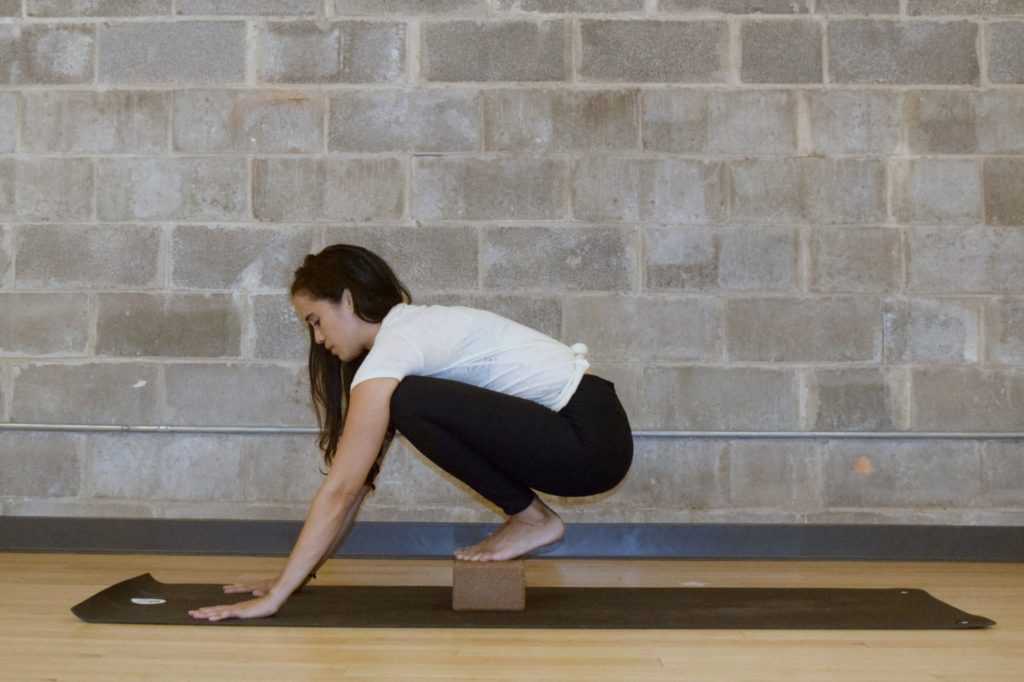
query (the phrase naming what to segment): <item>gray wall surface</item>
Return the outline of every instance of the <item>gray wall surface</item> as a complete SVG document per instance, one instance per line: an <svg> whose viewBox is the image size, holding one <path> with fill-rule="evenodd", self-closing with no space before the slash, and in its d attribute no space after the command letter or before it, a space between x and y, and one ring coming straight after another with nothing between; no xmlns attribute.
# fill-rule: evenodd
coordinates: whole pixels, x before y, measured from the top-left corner
<svg viewBox="0 0 1024 682"><path fill-rule="evenodd" d="M306 334L292 312L285 288L303 255L340 240L365 245L389 260L420 302L472 305L512 317L568 343L587 342L596 372L615 382L636 430L919 432L1024 432L1024 0L883 0L0 0L0 423L314 426L305 372ZM587 500L551 500L569 522L887 523L1024 525L1024 440L646 438L637 437L635 468L616 490ZM0 513L13 515L301 519L321 476L313 436L17 432L0 430ZM499 515L397 440L363 520L491 521Z"/></svg>

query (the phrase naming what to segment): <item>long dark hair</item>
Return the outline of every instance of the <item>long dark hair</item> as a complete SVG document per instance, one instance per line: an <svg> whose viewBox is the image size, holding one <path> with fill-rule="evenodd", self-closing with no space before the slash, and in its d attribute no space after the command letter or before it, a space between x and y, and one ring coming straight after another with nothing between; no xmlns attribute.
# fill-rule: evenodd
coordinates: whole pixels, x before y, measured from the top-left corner
<svg viewBox="0 0 1024 682"><path fill-rule="evenodd" d="M307 255L300 267L296 270L291 288L291 296L302 294L313 299L339 303L346 288L351 292L355 314L365 322L379 323L396 304L411 303L410 293L383 259L365 248L343 244L336 244L323 249L320 253ZM314 331L310 327L309 374L312 398L316 409L320 432L318 445L323 452L324 462L329 468L334 459L349 401L352 381L367 352L350 362L343 362L315 341ZM382 460L394 437L395 429L390 422L381 449L365 483L371 484L379 471Z"/></svg>

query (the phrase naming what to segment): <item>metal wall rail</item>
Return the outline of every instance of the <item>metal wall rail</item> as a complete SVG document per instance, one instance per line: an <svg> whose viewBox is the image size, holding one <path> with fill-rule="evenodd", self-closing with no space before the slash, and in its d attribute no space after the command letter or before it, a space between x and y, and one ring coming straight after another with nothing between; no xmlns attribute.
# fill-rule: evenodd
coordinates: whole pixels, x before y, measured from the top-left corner
<svg viewBox="0 0 1024 682"><path fill-rule="evenodd" d="M634 431L633 436L644 438L751 438L822 439L1024 439L1024 432L913 432L905 431L875 432L765 431ZM0 431L98 433L156 433L230 435L314 435L319 433L316 428L306 427L260 426L188 426L166 425L109 425L63 424L0 423Z"/></svg>

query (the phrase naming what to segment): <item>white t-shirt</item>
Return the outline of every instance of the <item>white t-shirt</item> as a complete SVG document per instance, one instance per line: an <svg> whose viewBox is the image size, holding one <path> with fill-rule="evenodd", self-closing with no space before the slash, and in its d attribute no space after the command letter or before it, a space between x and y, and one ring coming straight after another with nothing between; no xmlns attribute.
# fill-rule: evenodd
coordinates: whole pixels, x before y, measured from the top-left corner
<svg viewBox="0 0 1024 682"><path fill-rule="evenodd" d="M352 387L371 378L388 377L398 379L413 375L450 379L534 401L557 412L569 402L589 364L586 359L587 347L579 343L570 347L538 331L488 311L459 306L415 305L401 303L393 307L384 318L373 345L353 378Z"/></svg>

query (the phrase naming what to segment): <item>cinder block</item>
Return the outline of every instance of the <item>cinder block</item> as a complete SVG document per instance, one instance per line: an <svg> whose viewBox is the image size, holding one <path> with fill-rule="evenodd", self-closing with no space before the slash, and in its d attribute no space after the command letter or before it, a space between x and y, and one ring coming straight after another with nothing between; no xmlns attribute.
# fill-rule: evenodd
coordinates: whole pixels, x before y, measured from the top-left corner
<svg viewBox="0 0 1024 682"><path fill-rule="evenodd" d="M976 14L982 16L996 16L1008 14L1024 14L1024 4L1019 0L985 0L981 2L974 0L907 0L905 12L911 16L919 16L923 14Z"/></svg>
<svg viewBox="0 0 1024 682"><path fill-rule="evenodd" d="M582 47L580 74L586 81L724 83L727 77L726 60L728 55L729 29L725 21L596 20L580 19Z"/></svg>
<svg viewBox="0 0 1024 682"><path fill-rule="evenodd" d="M1013 22L994 22L989 25L990 47L989 78L994 83L1024 83L1024 26L1024 22L1019 21Z"/></svg>
<svg viewBox="0 0 1024 682"><path fill-rule="evenodd" d="M9 153L15 151L15 144L17 139L18 117L17 94L13 92L0 92L0 153Z"/></svg>
<svg viewBox="0 0 1024 682"><path fill-rule="evenodd" d="M331 97L328 147L332 151L352 152L356 151L375 152L398 151L433 152L472 152L480 149L480 96L474 90L432 90L406 91L386 90L358 92L348 91Z"/></svg>
<svg viewBox="0 0 1024 682"><path fill-rule="evenodd" d="M425 23L423 27L422 55L422 76L429 81L468 82L509 81L526 82L567 80L570 72L569 22L562 20L537 21L503 20L499 21L449 21Z"/></svg>
<svg viewBox="0 0 1024 682"><path fill-rule="evenodd" d="M252 296L253 318L255 333L254 357L290 360L302 360L308 352L310 341L306 325L298 320L288 295L284 293Z"/></svg>
<svg viewBox="0 0 1024 682"><path fill-rule="evenodd" d="M315 15L321 4L320 0L246 0L241 2L237 0L176 0L176 12L180 15L250 15L254 16L275 15L293 15L304 16Z"/></svg>
<svg viewBox="0 0 1024 682"><path fill-rule="evenodd" d="M424 220L497 220L504 219L527 220L557 220L566 218L566 161L559 159L531 157L501 158L497 159L422 157L413 162L413 217Z"/></svg>
<svg viewBox="0 0 1024 682"><path fill-rule="evenodd" d="M0 225L0 289L9 286L8 274L14 275L11 272L11 267L14 250L13 249L13 230L5 226Z"/></svg>
<svg viewBox="0 0 1024 682"><path fill-rule="evenodd" d="M726 301L724 321L727 357L732 361L758 362L879 362L881 357L882 335L881 302L873 297L860 297L851 295L808 298L733 298ZM797 329L803 330L798 334L793 331Z"/></svg>
<svg viewBox="0 0 1024 682"><path fill-rule="evenodd" d="M100 24L98 80L102 83L179 83L200 84L245 82L246 34L245 21L201 21L137 22Z"/></svg>
<svg viewBox="0 0 1024 682"><path fill-rule="evenodd" d="M118 157L99 160L97 166L98 186L98 212L101 220L208 220L213 219L236 220L247 218L247 162L245 158L229 157L182 157Z"/></svg>
<svg viewBox="0 0 1024 682"><path fill-rule="evenodd" d="M901 94L892 92L815 90L805 90L809 111L810 129L813 151L822 155L853 154L896 154L901 141L901 126L904 118L900 109ZM913 126L912 117L907 117L907 125Z"/></svg>
<svg viewBox="0 0 1024 682"><path fill-rule="evenodd" d="M612 220L632 222L659 221L678 223L703 223L720 221L726 217L726 193L722 163L672 158L604 157L584 157L576 163L574 171L573 214L576 219L597 221Z"/></svg>
<svg viewBox="0 0 1024 682"><path fill-rule="evenodd" d="M981 337L980 324L983 302L977 299L925 298L887 299L884 303L884 337L883 362L887 364L962 364L978 362ZM989 349L993 344L993 331L988 329Z"/></svg>
<svg viewBox="0 0 1024 682"><path fill-rule="evenodd" d="M1022 293L1024 289L1024 227L1010 227L996 228L974 227L968 229L928 228L921 227L907 229L908 251L907 259L908 279L908 293Z"/></svg>
<svg viewBox="0 0 1024 682"><path fill-rule="evenodd" d="M169 439L152 434L125 433L121 434L94 434L90 437L85 467L89 493L92 497L131 500L170 500L240 502L247 498L242 464L250 447L251 438L234 436L184 435Z"/></svg>
<svg viewBox="0 0 1024 682"><path fill-rule="evenodd" d="M976 159L920 159L912 161L895 161L892 167L893 201L893 214L897 221L908 223L963 223L976 224L982 220L982 200L981 169Z"/></svg>
<svg viewBox="0 0 1024 682"><path fill-rule="evenodd" d="M810 268L808 287L811 292L897 292L901 285L901 236L899 231L891 228L818 226L810 232L809 246Z"/></svg>
<svg viewBox="0 0 1024 682"><path fill-rule="evenodd" d="M164 92L134 92L30 91L25 93L25 122L23 132L23 144L26 152L40 152L115 154L124 153L151 154L163 152L167 149L168 106L169 98Z"/></svg>
<svg viewBox="0 0 1024 682"><path fill-rule="evenodd" d="M970 153L1017 154L1024 152L1024 93L1009 89L981 92L951 91L911 91L906 94L907 102L905 119L908 127L908 142L911 153L930 154Z"/></svg>
<svg viewBox="0 0 1024 682"><path fill-rule="evenodd" d="M0 17L21 17L21 0L0 0ZM0 512L2 512L2 507L0 507Z"/></svg>
<svg viewBox="0 0 1024 682"><path fill-rule="evenodd" d="M91 218L93 185L92 159L83 158L41 158L25 157L21 159L0 159L0 220L37 221L86 220Z"/></svg>
<svg viewBox="0 0 1024 682"><path fill-rule="evenodd" d="M987 352L986 363L1024 365L1024 300L1011 298L1000 299L996 298L988 303L985 314L985 326L987 334Z"/></svg>
<svg viewBox="0 0 1024 682"><path fill-rule="evenodd" d="M222 151L273 153L317 153L323 150L322 133L325 102L321 95L297 91L279 90L250 92L217 90L183 90L174 94L174 150L201 153Z"/></svg>
<svg viewBox="0 0 1024 682"><path fill-rule="evenodd" d="M522 13L537 13L562 14L583 13L588 14L630 12L642 13L644 9L644 0L497 0L496 8L499 12Z"/></svg>
<svg viewBox="0 0 1024 682"><path fill-rule="evenodd" d="M992 506L1015 507L1019 508L1024 507L1024 442L1017 440L994 441L990 440L982 442L982 484L987 503Z"/></svg>
<svg viewBox="0 0 1024 682"><path fill-rule="evenodd" d="M824 224L859 223L881 223L887 221L886 202L886 169L884 160L868 159L789 158L729 161L728 166L733 191L731 219L745 222L794 222Z"/></svg>
<svg viewBox="0 0 1024 682"><path fill-rule="evenodd" d="M139 289L154 288L160 282L161 228L153 226L117 225L19 225L14 231L13 247L18 252L14 276L17 288L50 289L101 288L108 289Z"/></svg>
<svg viewBox="0 0 1024 682"><path fill-rule="evenodd" d="M328 220L364 222L400 219L404 211L405 165L402 160L394 158L323 159L275 157L254 160L253 169L253 211L257 219L263 221L313 221Z"/></svg>
<svg viewBox="0 0 1024 682"><path fill-rule="evenodd" d="M980 74L976 44L978 39L979 24L965 21L934 22L930 21L897 21L881 19L851 19L829 21L829 59L831 80L836 83L893 84L979 84Z"/></svg>
<svg viewBox="0 0 1024 682"><path fill-rule="evenodd" d="M144 423L168 423L206 425L274 425L310 427L315 424L315 415L310 402L308 374L304 363L297 362L287 365L256 364L180 363L163 365L166 389L166 406L156 422L139 422Z"/></svg>
<svg viewBox="0 0 1024 682"><path fill-rule="evenodd" d="M820 509L821 471L820 443L813 441L790 441L775 439L753 440L741 439L730 443L727 454L723 456L728 474L728 498L722 506L735 509L743 507L782 510L816 511Z"/></svg>
<svg viewBox="0 0 1024 682"><path fill-rule="evenodd" d="M893 441L844 439L829 442L823 463L824 483L822 495L825 508L937 508L967 509L977 505L981 492L981 459L976 442L923 440ZM974 429L987 428L974 421Z"/></svg>
<svg viewBox="0 0 1024 682"><path fill-rule="evenodd" d="M80 458L78 452L82 435L47 433L25 433L0 431L0 470L3 474L0 478L0 497L39 497L48 498L71 497L79 494L82 476Z"/></svg>
<svg viewBox="0 0 1024 682"><path fill-rule="evenodd" d="M89 335L89 303L87 294L69 293L1 293L0 298L0 356L17 355L42 355L46 354L81 355L85 353Z"/></svg>
<svg viewBox="0 0 1024 682"><path fill-rule="evenodd" d="M807 383L807 398L806 413L810 429L821 431L895 431L904 429L906 408L903 400L905 373L898 369L861 368L839 369L812 368Z"/></svg>
<svg viewBox="0 0 1024 682"><path fill-rule="evenodd" d="M818 14L899 14L899 0L818 0L817 8Z"/></svg>
<svg viewBox="0 0 1024 682"><path fill-rule="evenodd" d="M700 153L706 150L712 123L709 119L708 106L708 93L692 88L643 89L640 96L643 137L643 149L652 151L682 153Z"/></svg>
<svg viewBox="0 0 1024 682"><path fill-rule="evenodd" d="M82 17L149 16L170 15L172 0L25 0L26 16L31 17Z"/></svg>
<svg viewBox="0 0 1024 682"><path fill-rule="evenodd" d="M988 92L972 93L977 120L978 151L991 154L1024 154L1024 92L1012 90L997 90Z"/></svg>
<svg viewBox="0 0 1024 682"><path fill-rule="evenodd" d="M70 84L91 83L93 79L94 63L95 29L90 25L80 25L35 23L27 24L20 22L0 24L0 84Z"/></svg>
<svg viewBox="0 0 1024 682"><path fill-rule="evenodd" d="M259 46L258 80L262 82L281 83L321 83L400 82L406 78L406 57L405 50L407 26L405 22L379 22L345 21L327 23L307 21L268 22L260 29Z"/></svg>
<svg viewBox="0 0 1024 682"><path fill-rule="evenodd" d="M241 352L242 318L242 302L237 295L213 294L204 295L190 294L106 293L98 295L96 355L128 356L207 357L239 356Z"/></svg>
<svg viewBox="0 0 1024 682"><path fill-rule="evenodd" d="M321 470L323 463L309 436L291 436L269 439L257 437L233 438L229 447L239 450L243 455L240 478L235 481L235 486L247 492L245 499L262 504L275 503L283 504L300 503L309 503L324 480ZM389 453L386 463L393 453ZM382 477L377 483L383 483ZM376 493L370 499L375 499Z"/></svg>
<svg viewBox="0 0 1024 682"><path fill-rule="evenodd" d="M797 98L793 93L761 91L754 92L710 93L687 89L646 90L642 95L644 148L650 151L684 153L746 154L795 154L797 150Z"/></svg>
<svg viewBox="0 0 1024 682"><path fill-rule="evenodd" d="M659 0L658 7L659 13L707 12L712 11L733 14L751 14L756 12L766 14L798 14L806 12L805 3L788 0ZM819 4L824 1L819 0Z"/></svg>
<svg viewBox="0 0 1024 682"><path fill-rule="evenodd" d="M799 257L799 234L796 228L764 226L740 228L674 226L670 227L649 227L644 230L645 277L644 288L650 290L706 291L727 290L793 291L798 289Z"/></svg>
<svg viewBox="0 0 1024 682"><path fill-rule="evenodd" d="M462 290L477 290L479 281L478 228L470 226L433 226L426 227L325 227L325 243L351 243L360 245L378 254L387 261L415 297L424 292Z"/></svg>
<svg viewBox="0 0 1024 682"><path fill-rule="evenodd" d="M742 62L740 77L743 83L821 83L823 78L822 55L822 26L815 20L788 20L775 20L744 21L741 28Z"/></svg>
<svg viewBox="0 0 1024 682"><path fill-rule="evenodd" d="M467 16L476 15L486 15L489 11L488 0L331 0L334 5L334 13L339 16L346 15L354 16L361 15L392 15L399 14L405 16L449 14L455 14Z"/></svg>
<svg viewBox="0 0 1024 682"><path fill-rule="evenodd" d="M11 420L17 422L44 423L119 424L151 424L162 423L158 413L159 393L158 378L159 366L151 363L94 363L78 364L58 363L38 364L12 366L13 392L11 400ZM224 402L225 398L222 392L218 397ZM237 395L242 395L245 389L239 389Z"/></svg>
<svg viewBox="0 0 1024 682"><path fill-rule="evenodd" d="M991 158L983 160L983 174L985 213L987 223L991 225L1005 225L1024 226L1024 158Z"/></svg>
<svg viewBox="0 0 1024 682"><path fill-rule="evenodd" d="M453 563L452 606L455 611L521 611L525 609L525 573L524 562L521 558L505 561L466 561L455 559Z"/></svg>
<svg viewBox="0 0 1024 682"><path fill-rule="evenodd" d="M981 97L979 93L958 91L910 91L905 94L904 117L907 127L909 152L917 154L939 153L952 154L966 154L980 151L979 140L980 127L976 107ZM1004 119L999 122L1002 129L1007 125L1013 125L1013 121Z"/></svg>
<svg viewBox="0 0 1024 682"><path fill-rule="evenodd" d="M1024 393L1024 371L1012 368L1002 369L984 369L976 367L911 367L911 395L912 405L910 431L1019 431L1024 419L1024 402L1020 398Z"/></svg>
<svg viewBox="0 0 1024 682"><path fill-rule="evenodd" d="M492 151L538 152L622 150L636 150L639 126L638 113L639 91L626 90L575 91L571 90L519 90L484 91L484 110L485 150Z"/></svg>
<svg viewBox="0 0 1024 682"><path fill-rule="evenodd" d="M716 361L721 358L721 301L709 296L607 295L568 297L564 303L564 338L569 342L583 341L588 345L591 360L621 361L625 359L642 362Z"/></svg>
<svg viewBox="0 0 1024 682"><path fill-rule="evenodd" d="M731 443L724 439L684 439L640 438L635 441L634 458L629 472L620 487L616 488L613 496L615 505L620 507L624 515L644 510L703 510L727 507L729 498L729 469L728 455Z"/></svg>
<svg viewBox="0 0 1024 682"><path fill-rule="evenodd" d="M639 240L632 229L605 227L566 228L528 227L499 227L484 230L482 248L483 284L486 289L541 289L549 291L611 290L626 291L631 290Z"/></svg>
<svg viewBox="0 0 1024 682"><path fill-rule="evenodd" d="M645 366L641 382L641 408L639 418L633 425L635 429L674 430L734 430L777 431L800 430L798 371L790 369L767 369L748 367L714 367L697 365L688 367Z"/></svg>
<svg viewBox="0 0 1024 682"><path fill-rule="evenodd" d="M176 288L197 289L288 289L294 270L300 265L304 256L313 251L313 229L302 226L269 227L255 226L235 227L212 225L176 225L173 230L171 242L171 285Z"/></svg>

